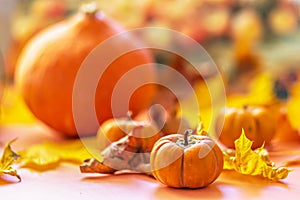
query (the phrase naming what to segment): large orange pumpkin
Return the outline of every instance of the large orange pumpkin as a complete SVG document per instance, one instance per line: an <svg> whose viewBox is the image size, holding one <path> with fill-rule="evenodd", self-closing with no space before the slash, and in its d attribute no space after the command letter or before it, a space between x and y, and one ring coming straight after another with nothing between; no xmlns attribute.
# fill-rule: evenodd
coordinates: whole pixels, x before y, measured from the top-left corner
<svg viewBox="0 0 300 200"><path fill-rule="evenodd" d="M207 136L201 135L192 135L188 136L188 131L184 134L173 134L163 137L156 142L151 152L150 159L151 170L154 177L162 183L171 187L180 188L199 188L207 186L216 180L222 171L223 169L223 155L221 150L213 140Z"/></svg>
<svg viewBox="0 0 300 200"><path fill-rule="evenodd" d="M71 17L56 24L43 31L33 38L24 48L17 65L16 80L17 86L23 97L25 102L36 117L51 127L68 136L77 136L77 130L75 126L72 109L72 95L74 82L78 71L81 65L88 55L96 46L110 37L124 31L120 25L108 17L102 12L97 11L95 7L89 5L87 8ZM152 63L152 55L146 49L140 49L124 54L113 61L108 67L99 65L98 67L103 69L107 67L99 80L95 95L95 110L99 124L106 120L113 117L111 105L112 95L115 86L119 79L129 71L134 68L140 65ZM154 84L148 84L140 87L130 96L130 100L121 98L117 101L122 105L129 100L129 109L135 114L149 106L155 93L156 89ZM149 67L146 72L138 74L131 75L131 80L155 80L155 71L154 67ZM84 135L95 134L99 128L98 123L90 123L86 119L84 123L84 128L80 129L80 135ZM126 45L135 49L137 45L137 41L133 38L123 37L120 45ZM118 117L125 116L128 109L121 107L113 111ZM112 44L105 53L109 53L113 54L113 50L119 48L118 44ZM125 94L133 81L123 85L123 92ZM83 116L89 115L83 105L79 109ZM102 58L99 57L91 62L96 63ZM82 99L87 98L82 94Z"/></svg>
<svg viewBox="0 0 300 200"><path fill-rule="evenodd" d="M226 108L220 113L216 122L216 132L220 134L218 138L221 143L230 148L235 148L234 141L239 138L242 132L242 129L244 129L246 135L249 139L253 141L252 149L261 147L263 144L268 145L272 139L275 134L276 130L276 119L273 113L272 113L266 108L262 106L245 106L242 108ZM224 117L224 122L223 127L220 123Z"/></svg>

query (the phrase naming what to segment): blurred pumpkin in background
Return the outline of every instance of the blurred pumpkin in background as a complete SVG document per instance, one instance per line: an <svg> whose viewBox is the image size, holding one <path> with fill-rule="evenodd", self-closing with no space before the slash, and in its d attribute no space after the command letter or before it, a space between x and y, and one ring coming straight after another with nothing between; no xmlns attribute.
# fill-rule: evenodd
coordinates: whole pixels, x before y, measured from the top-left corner
<svg viewBox="0 0 300 200"><path fill-rule="evenodd" d="M107 147L113 142L117 141L132 132L133 129L138 126L144 125L144 122L139 122L134 120L133 121L129 115L128 117L115 119L114 118L110 119L107 120L102 123L97 133L97 144L99 147L100 151L102 151Z"/></svg>
<svg viewBox="0 0 300 200"><path fill-rule="evenodd" d="M287 115L287 110L285 109L281 109L279 113L278 119L276 127L276 133L274 137L274 141L275 139L281 142L288 141L300 141L300 137L299 132L296 128L293 128L289 119Z"/></svg>
<svg viewBox="0 0 300 200"><path fill-rule="evenodd" d="M103 12L99 12L95 4L85 4L79 12L69 18L49 27L34 37L24 48L17 63L16 84L18 89L23 97L25 102L36 118L65 135L70 136L77 136L77 132L74 121L72 109L72 95L74 82L78 71L82 63L93 49L102 42L112 36L124 31L120 25L108 17ZM119 79L123 76L130 70L140 65L152 63L152 55L146 50L141 49L127 53L117 58L108 66L99 66L100 69L106 69L99 80L95 96L95 110L99 123L113 117L111 105L112 95L115 86ZM156 90L155 84L148 84L140 87L132 94L129 103L129 108L135 116L140 110L146 109L151 102ZM155 68L150 66L144 74L131 74L131 81L124 85L123 89L125 93L135 79L143 80L155 80ZM85 135L96 134L99 124L84 122L84 128L79 135ZM138 42L135 38L123 37L120 41L120 45L125 45L135 49ZM113 49L118 49L118 44L114 44L106 51L113 54ZM88 115L83 105L79 109L83 116ZM118 109L116 112L118 117L127 115ZM97 64L99 58L92 60L93 64ZM123 103L128 99L118 99L118 101Z"/></svg>
<svg viewBox="0 0 300 200"><path fill-rule="evenodd" d="M216 133L219 133L218 140L228 148L235 148L234 141L239 138L242 132L243 128L248 139L253 141L252 149L260 148L263 144L268 145L273 138L275 134L276 130L276 116L264 107L258 106L245 106L242 108L232 108L234 107L224 109L220 114L216 122ZM220 124L218 120L222 119L224 117L224 124Z"/></svg>

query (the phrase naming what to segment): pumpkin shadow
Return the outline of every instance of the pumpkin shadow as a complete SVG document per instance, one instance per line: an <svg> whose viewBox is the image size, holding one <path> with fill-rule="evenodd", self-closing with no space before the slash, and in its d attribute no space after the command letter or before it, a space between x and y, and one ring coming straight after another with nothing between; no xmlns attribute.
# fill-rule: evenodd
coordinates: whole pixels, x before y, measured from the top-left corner
<svg viewBox="0 0 300 200"><path fill-rule="evenodd" d="M258 176L253 176L243 175L233 171L223 171L220 177L215 182L208 186L203 188L197 189L179 189L168 187L162 184L158 186L155 192L155 196L159 199L164 199L166 196L169 199L222 199L226 197L233 198L233 199L237 197L251 198L255 198L260 197L265 190L272 187L276 188L280 187L283 189L289 190L289 185L281 181L274 181Z"/></svg>
<svg viewBox="0 0 300 200"><path fill-rule="evenodd" d="M155 181L154 177L144 174L140 173L130 172L124 171L124 172L112 174L89 174L81 179L81 181L95 183L106 183L108 182L112 184L115 183L120 184L125 183L123 184L128 184L128 180L133 179L139 178L140 179L146 180L150 182L156 182L156 179Z"/></svg>
<svg viewBox="0 0 300 200"><path fill-rule="evenodd" d="M275 186L284 188L288 189L290 187L285 182L278 180L279 181L272 180L259 176L244 175L236 172L234 171L230 171L224 170L221 175L221 178L223 182L225 182L233 184L242 184L246 183L248 185L261 186L263 190L263 187Z"/></svg>
<svg viewBox="0 0 300 200"><path fill-rule="evenodd" d="M263 194L262 193L273 188L276 189L280 188L285 190L288 192L290 188L288 184L282 181L276 181L261 177L262 176L256 176L246 175L240 174L234 171L228 171L224 170L221 175L220 178L223 184L229 187L233 188L239 192L239 193L248 198L254 198L259 197Z"/></svg>
<svg viewBox="0 0 300 200"><path fill-rule="evenodd" d="M167 199L183 199L187 200L192 199L221 199L223 198L223 194L220 188L222 184L217 181L209 185L209 186L197 189L189 189L183 188L185 189L179 188L174 188L163 185L158 186L154 194L157 199L165 199L167 196Z"/></svg>
<svg viewBox="0 0 300 200"><path fill-rule="evenodd" d="M17 177L13 177L8 175L4 175L0 177L0 186L15 184L20 182L20 181Z"/></svg>

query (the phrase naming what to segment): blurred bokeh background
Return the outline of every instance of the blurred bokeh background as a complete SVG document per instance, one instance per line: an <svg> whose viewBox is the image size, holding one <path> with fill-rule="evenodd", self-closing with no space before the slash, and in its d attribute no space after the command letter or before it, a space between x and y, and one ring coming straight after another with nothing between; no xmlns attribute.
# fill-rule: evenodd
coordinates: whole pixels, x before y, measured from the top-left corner
<svg viewBox="0 0 300 200"><path fill-rule="evenodd" d="M267 104L274 100L286 102L289 98L292 85L299 80L300 60L300 36L299 32L300 12L300 2L296 0L262 0L258 1L248 0L113 0L109 1L95 0L101 10L128 29L151 26L169 28L182 32L200 43L209 53L219 68L223 72L227 95L241 95L227 103L233 105L238 104L242 105L246 102ZM78 5L85 0L0 0L0 62L2 70L1 77L8 87L13 87L14 71L18 56L30 38L46 27L68 17L77 11ZM30 112L20 112L24 107L20 98L12 89L8 89L3 96L2 112L5 116L1 123L33 122ZM157 60L168 64L172 64L175 68L184 73L194 73L187 70L189 65L176 56L164 55L157 55ZM167 41L167 36L158 36L157 40ZM189 74L191 81L198 79Z"/></svg>
<svg viewBox="0 0 300 200"><path fill-rule="evenodd" d="M234 64L218 60L224 59L229 56L225 53L234 54L237 58L233 62L245 62L243 63L235 63L236 67L240 69L254 68L253 64L246 64L249 60L244 61L242 60L258 54L268 57L267 64L279 63L288 61L293 62L297 58L296 53L298 49L296 44L298 40L299 18L299 1L295 0L263 0L259 1L245 0L166 0L162 1L152 0L113 0L109 2L98 0L96 1L100 8L107 14L123 25L126 29L149 26L164 27L173 29L186 34L201 43L212 56L219 65L226 70L231 70ZM76 12L80 3L87 0L1 0L1 8L0 46L6 60L6 70L9 77L13 75L17 56L26 42L39 31L51 24L61 20ZM162 37L157 39L165 39Z"/></svg>

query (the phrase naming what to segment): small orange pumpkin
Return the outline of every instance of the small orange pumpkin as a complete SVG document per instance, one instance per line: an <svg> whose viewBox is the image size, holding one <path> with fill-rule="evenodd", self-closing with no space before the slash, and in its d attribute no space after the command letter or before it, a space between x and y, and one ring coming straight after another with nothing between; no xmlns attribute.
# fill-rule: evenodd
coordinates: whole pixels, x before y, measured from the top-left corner
<svg viewBox="0 0 300 200"><path fill-rule="evenodd" d="M287 113L286 109L282 109L279 111L278 120L277 118L276 132L274 138L274 140L278 140L279 142L298 141L300 140L299 130L296 129L292 127L291 123L287 115Z"/></svg>
<svg viewBox="0 0 300 200"><path fill-rule="evenodd" d="M139 125L139 124L142 125L138 122L133 120L128 116L127 118L123 118L115 119L114 118L106 120L107 121L103 122L98 130L96 138L98 147L101 151L105 149L107 147L113 142L117 141L122 138L129 134L133 129L135 127Z"/></svg>
<svg viewBox="0 0 300 200"><path fill-rule="evenodd" d="M242 107L244 108L226 108L220 113L216 122L216 133L220 134L218 139L221 143L230 148L234 148L234 141L239 138L243 128L248 139L253 141L252 149L260 148L264 144L269 144L275 134L276 130L276 119L273 115L267 108L260 106L255 106L251 107L247 106ZM224 119L224 125L221 124L222 119Z"/></svg>
<svg viewBox="0 0 300 200"><path fill-rule="evenodd" d="M137 126L133 129L131 134L130 135L129 140L130 142L128 143L132 146L135 146L138 151L138 152L149 153L151 152L154 145L162 136L162 133L154 126L150 123L146 121L144 121L142 125Z"/></svg>
<svg viewBox="0 0 300 200"><path fill-rule="evenodd" d="M150 159L151 170L154 177L162 183L171 187L180 188L199 188L207 186L215 181L219 176L223 169L223 156L222 152L216 143L212 139L207 136L201 135L188 135L190 131L186 131L185 134L173 134L163 137L156 142L151 152Z"/></svg>
<svg viewBox="0 0 300 200"><path fill-rule="evenodd" d="M76 76L82 63L93 49L108 38L124 31L120 25L108 17L102 12L98 12L97 8L92 5L88 5L82 11L67 19L53 25L41 32L29 41L23 50L18 61L16 75L16 84L25 102L36 117L43 122L66 136L77 136L77 131L74 120L72 102L73 88ZM130 70L141 65L152 63L153 58L149 51L143 49L130 52L118 57L108 66L99 65L99 69L105 69L105 71L99 79L95 94L95 110L99 124L113 117L111 105L114 88L118 81ZM155 84L146 84L138 88L131 96L129 103L129 108L133 113L137 113L150 105L156 92L156 88ZM156 75L155 66L150 66L141 74L131 73L131 81L126 84L121 85L122 89L125 93L128 89L136 86L138 80L155 80ZM81 114L79 122L84 125L79 135L86 135L95 134L99 127L98 123L92 123L83 117L91 114L86 112L86 108L80 104L78 109ZM118 100L119 106L114 112L115 116L121 117L126 115L127 95L122 93L119 96L123 94ZM121 45L125 45L133 49L138 48L136 39L128 37L119 37ZM118 49L118 44L115 43L110 46L106 53L114 55L113 49ZM84 94L88 89L81 91L82 103L86 97ZM99 63L100 58L92 59L92 63Z"/></svg>
<svg viewBox="0 0 300 200"><path fill-rule="evenodd" d="M150 152L152 147L157 140L161 137L161 132L157 128L157 127L152 124L148 121L139 121L133 120L128 116L127 118L110 119L104 122L100 127L97 133L97 144L100 150L102 151L112 143L117 141L129 134L133 137L135 137L136 142L139 143L139 147Z"/></svg>

